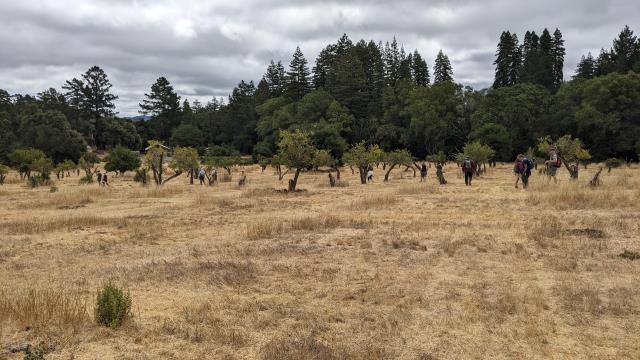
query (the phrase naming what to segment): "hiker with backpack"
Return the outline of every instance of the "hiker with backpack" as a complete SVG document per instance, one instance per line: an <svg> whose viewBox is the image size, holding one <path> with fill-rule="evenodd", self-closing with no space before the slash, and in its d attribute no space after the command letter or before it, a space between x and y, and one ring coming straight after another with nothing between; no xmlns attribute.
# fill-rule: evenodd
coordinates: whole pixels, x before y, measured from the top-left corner
<svg viewBox="0 0 640 360"><path fill-rule="evenodd" d="M436 175L439 181L440 185L444 185L448 183L447 182L443 174L443 167L442 163L438 161L436 165Z"/></svg>
<svg viewBox="0 0 640 360"><path fill-rule="evenodd" d="M427 172L427 167L425 163L423 162L421 166L420 172L421 178L420 182L426 182Z"/></svg>
<svg viewBox="0 0 640 360"><path fill-rule="evenodd" d="M545 161L546 171L548 177L547 182L548 184L550 181L552 177L556 184L557 180L556 176L557 170L561 165L561 160L558 155L555 147L551 147L549 151L549 160Z"/></svg>
<svg viewBox="0 0 640 360"><path fill-rule="evenodd" d="M531 170L532 170L534 166L532 161L527 158L522 154L518 154L514 167L514 172L516 173L517 177L515 185L515 188L518 188L518 184L519 180L522 180L523 186L526 189L528 186L528 180L531 174Z"/></svg>
<svg viewBox="0 0 640 360"><path fill-rule="evenodd" d="M205 182L206 172L204 168L205 167L201 167L198 174L198 178L201 186L204 185Z"/></svg>
<svg viewBox="0 0 640 360"><path fill-rule="evenodd" d="M465 156L464 160L461 167L464 175L465 181L465 185L467 186L471 186L473 175L476 171L477 170L477 166L475 162L468 156Z"/></svg>

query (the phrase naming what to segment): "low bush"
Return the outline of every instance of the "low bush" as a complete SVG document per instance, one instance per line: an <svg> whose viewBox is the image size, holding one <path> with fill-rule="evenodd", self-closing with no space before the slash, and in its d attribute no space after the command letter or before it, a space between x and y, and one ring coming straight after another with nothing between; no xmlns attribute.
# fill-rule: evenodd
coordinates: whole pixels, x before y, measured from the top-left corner
<svg viewBox="0 0 640 360"><path fill-rule="evenodd" d="M627 250L624 250L624 252L618 255L619 257L630 260L636 260L640 259L640 255L639 253Z"/></svg>
<svg viewBox="0 0 640 360"><path fill-rule="evenodd" d="M115 329L121 326L126 319L130 316L131 306L132 302L129 293L126 293L121 289L110 283L104 285L102 290L98 291L96 301L95 316L96 322L102 325L110 327Z"/></svg>

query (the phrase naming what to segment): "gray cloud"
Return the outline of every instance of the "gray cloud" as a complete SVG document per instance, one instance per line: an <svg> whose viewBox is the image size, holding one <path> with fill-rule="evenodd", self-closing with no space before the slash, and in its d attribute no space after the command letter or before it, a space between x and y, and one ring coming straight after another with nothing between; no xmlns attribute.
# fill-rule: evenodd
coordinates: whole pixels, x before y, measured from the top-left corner
<svg viewBox="0 0 640 360"><path fill-rule="evenodd" d="M521 39L525 31L560 28L566 41L567 53L564 77L569 77L581 55L590 51L597 55L601 47L607 47L625 24L636 25L640 17L640 6L633 0L602 0L517 2L506 0L405 1L363 0L332 2L320 1L266 0L222 1L200 0L183 1L169 0L36 0L19 2L0 1L0 87L12 93L36 93L49 87L61 87L65 80L79 75L93 64L101 65L111 78L114 92L120 96L116 106L122 115L137 114L137 105L158 76L167 76L183 98L206 100L214 96L226 96L240 80L259 80L271 58L287 64L296 45L300 45L311 66L318 52L346 32L353 40L390 41L394 35L407 51L419 50L432 68L436 52L442 48L451 58L456 80L476 88L489 86L493 77L493 55L500 33L504 30L515 31Z"/></svg>

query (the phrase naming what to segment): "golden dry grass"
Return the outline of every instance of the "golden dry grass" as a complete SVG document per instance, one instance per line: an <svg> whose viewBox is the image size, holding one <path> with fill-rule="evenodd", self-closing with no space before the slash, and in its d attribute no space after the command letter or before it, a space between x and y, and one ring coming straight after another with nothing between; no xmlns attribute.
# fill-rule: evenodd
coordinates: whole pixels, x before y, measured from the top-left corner
<svg viewBox="0 0 640 360"><path fill-rule="evenodd" d="M50 359L206 359L471 359L490 358L545 359L549 358L634 359L640 355L640 261L618 256L626 250L640 253L640 168L619 168L602 175L602 186L592 189L586 184L595 167L582 171L579 182L571 182L563 171L556 186L535 174L528 190L515 189L509 163L491 170L467 188L453 166L444 169L449 184L441 187L431 173L426 185L409 173L392 173L390 182L360 185L358 175L342 170L342 187L329 188L326 173L301 173L298 186L307 192L286 195L273 190L286 188L286 181L256 167L244 168L249 183L240 189L233 180L210 187L189 184L182 176L162 187L141 187L128 176L111 178L110 188L79 185L77 175L56 182L57 192L51 193L48 188L28 189L13 173L0 189L0 318L0 359L21 359L23 355L5 352L9 346L28 343L46 348ZM134 318L116 331L95 325L92 318L95 290L108 280L131 290Z"/></svg>

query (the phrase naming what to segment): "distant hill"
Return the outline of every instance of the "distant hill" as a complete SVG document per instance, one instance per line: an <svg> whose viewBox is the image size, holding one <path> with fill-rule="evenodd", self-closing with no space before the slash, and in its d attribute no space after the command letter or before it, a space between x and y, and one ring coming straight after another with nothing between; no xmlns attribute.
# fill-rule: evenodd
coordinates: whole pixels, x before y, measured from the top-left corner
<svg viewBox="0 0 640 360"><path fill-rule="evenodd" d="M152 116L146 115L140 115L138 116L130 117L126 118L134 122L145 121L151 120Z"/></svg>

